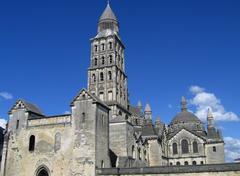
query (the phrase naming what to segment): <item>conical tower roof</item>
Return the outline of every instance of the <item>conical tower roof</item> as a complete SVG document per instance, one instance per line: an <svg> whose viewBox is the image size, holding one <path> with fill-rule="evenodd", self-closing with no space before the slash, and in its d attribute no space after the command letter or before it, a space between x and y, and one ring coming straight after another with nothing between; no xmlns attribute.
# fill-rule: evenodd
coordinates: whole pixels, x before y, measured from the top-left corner
<svg viewBox="0 0 240 176"><path fill-rule="evenodd" d="M111 8L109 3L108 2L107 6L101 16L99 20L99 22L106 20L112 20L117 21L117 19L114 13Z"/></svg>
<svg viewBox="0 0 240 176"><path fill-rule="evenodd" d="M150 106L147 102L145 109L145 112L151 112L152 111Z"/></svg>

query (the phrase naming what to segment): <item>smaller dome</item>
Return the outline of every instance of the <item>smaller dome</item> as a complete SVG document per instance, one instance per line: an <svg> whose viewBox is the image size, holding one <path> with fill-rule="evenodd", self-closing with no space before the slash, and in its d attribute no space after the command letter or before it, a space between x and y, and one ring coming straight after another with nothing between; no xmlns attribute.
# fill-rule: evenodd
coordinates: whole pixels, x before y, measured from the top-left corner
<svg viewBox="0 0 240 176"><path fill-rule="evenodd" d="M192 113L187 111L183 111L179 113L173 118L172 122L171 120L171 125L179 123L202 123L200 119Z"/></svg>

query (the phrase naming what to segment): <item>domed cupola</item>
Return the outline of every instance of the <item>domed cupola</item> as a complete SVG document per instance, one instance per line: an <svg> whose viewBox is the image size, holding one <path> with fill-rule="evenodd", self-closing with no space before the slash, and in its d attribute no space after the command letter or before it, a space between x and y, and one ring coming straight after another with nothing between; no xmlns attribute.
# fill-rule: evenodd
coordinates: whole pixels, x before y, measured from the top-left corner
<svg viewBox="0 0 240 176"><path fill-rule="evenodd" d="M182 97L181 104L181 112L176 115L171 122L169 126L173 129L171 130L178 130L183 128L187 129L191 131L203 131L204 129L201 120L196 116L192 113L188 111L187 106L187 101L185 97Z"/></svg>

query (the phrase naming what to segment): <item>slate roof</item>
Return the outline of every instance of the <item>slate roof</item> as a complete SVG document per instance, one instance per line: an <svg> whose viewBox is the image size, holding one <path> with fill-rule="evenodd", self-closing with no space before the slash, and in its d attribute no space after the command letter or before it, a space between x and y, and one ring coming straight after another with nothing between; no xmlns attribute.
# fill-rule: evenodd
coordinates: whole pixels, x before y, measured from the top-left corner
<svg viewBox="0 0 240 176"><path fill-rule="evenodd" d="M117 33L114 31L110 29L106 29L104 30L99 32L95 37L96 38L108 37L109 36L115 35L119 37Z"/></svg>
<svg viewBox="0 0 240 176"><path fill-rule="evenodd" d="M24 107L26 110L27 111L33 113L37 115L44 116L43 112L42 112L38 106L32 103L25 101L27 100L19 99L10 110L9 113L11 113L11 111L15 109L18 104L18 103L22 103Z"/></svg>
<svg viewBox="0 0 240 176"><path fill-rule="evenodd" d="M108 20L112 20L117 21L117 19L108 2L107 6L101 16L99 20L100 21Z"/></svg>
<svg viewBox="0 0 240 176"><path fill-rule="evenodd" d="M154 126L149 124L150 125L146 125L142 127L142 136L157 136L157 134L154 128Z"/></svg>
<svg viewBox="0 0 240 176"><path fill-rule="evenodd" d="M170 124L171 125L179 123L202 123L200 119L192 113L187 111L183 111L179 113L178 113L173 119Z"/></svg>
<svg viewBox="0 0 240 176"><path fill-rule="evenodd" d="M38 106L32 103L28 102L24 100L19 100L22 101L25 106L27 110L27 111L40 115L44 116L42 115L44 115Z"/></svg>

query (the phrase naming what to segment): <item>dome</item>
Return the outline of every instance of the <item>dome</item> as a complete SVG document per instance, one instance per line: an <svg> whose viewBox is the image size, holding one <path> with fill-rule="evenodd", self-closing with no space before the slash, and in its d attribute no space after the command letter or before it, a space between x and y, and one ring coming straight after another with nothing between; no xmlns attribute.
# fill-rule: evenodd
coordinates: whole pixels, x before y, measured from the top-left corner
<svg viewBox="0 0 240 176"><path fill-rule="evenodd" d="M171 120L171 125L181 123L202 123L199 118L192 113L187 111L183 111L179 113L173 118L172 122Z"/></svg>
<svg viewBox="0 0 240 176"><path fill-rule="evenodd" d="M181 109L182 111L176 115L173 119L170 124L173 125L173 124L186 123L202 123L199 118L192 113L188 111L187 106L187 101L185 97L182 97L181 102Z"/></svg>

